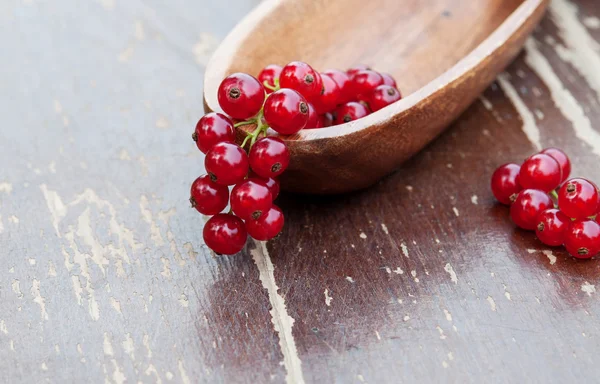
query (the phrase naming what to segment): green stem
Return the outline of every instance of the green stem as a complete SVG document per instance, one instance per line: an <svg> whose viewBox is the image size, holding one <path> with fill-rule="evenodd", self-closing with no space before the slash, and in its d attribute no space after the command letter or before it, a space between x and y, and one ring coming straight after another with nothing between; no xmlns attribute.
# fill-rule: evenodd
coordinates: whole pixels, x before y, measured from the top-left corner
<svg viewBox="0 0 600 384"><path fill-rule="evenodd" d="M256 123L256 119L248 119L250 120L241 121L237 123L234 124L234 126L235 128L246 125L254 124Z"/></svg>
<svg viewBox="0 0 600 384"><path fill-rule="evenodd" d="M247 135L243 141L241 146L243 149L250 139L250 149L257 140L259 135L263 132L266 136L266 131L269 127L263 123L262 119L263 115L262 109L256 117L256 129L250 133L246 132Z"/></svg>
<svg viewBox="0 0 600 384"><path fill-rule="evenodd" d="M268 83L269 82L265 80L263 83L264 87L272 91L274 91L278 90L276 86L273 86Z"/></svg>
<svg viewBox="0 0 600 384"><path fill-rule="evenodd" d="M552 190L550 193L553 198L557 200L558 200L558 195L556 191L557 190Z"/></svg>

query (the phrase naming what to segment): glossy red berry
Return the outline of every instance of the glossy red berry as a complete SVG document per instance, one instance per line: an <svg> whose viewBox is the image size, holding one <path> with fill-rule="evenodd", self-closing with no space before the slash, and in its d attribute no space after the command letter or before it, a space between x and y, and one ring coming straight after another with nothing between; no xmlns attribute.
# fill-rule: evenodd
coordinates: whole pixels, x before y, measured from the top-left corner
<svg viewBox="0 0 600 384"><path fill-rule="evenodd" d="M568 179L570 175L571 171L571 165L569 157L561 150L557 148L547 148L540 152L546 154L554 158L559 164L561 171L561 183Z"/></svg>
<svg viewBox="0 0 600 384"><path fill-rule="evenodd" d="M320 125L319 116L315 108L311 103L307 103L308 105L309 111L308 116L308 120L304 129L309 129L320 128Z"/></svg>
<svg viewBox="0 0 600 384"><path fill-rule="evenodd" d="M274 178L280 175L287 169L290 159L290 154L288 149L284 142L280 139L275 137L266 137L257 141L252 147L249 154L249 160L252 170L259 176L265 178Z"/></svg>
<svg viewBox="0 0 600 384"><path fill-rule="evenodd" d="M248 173L249 166L248 157L245 151L238 145L231 143L222 142L217 144L206 154L205 161L205 168L209 175L212 181L222 185L233 185L242 181Z"/></svg>
<svg viewBox="0 0 600 384"><path fill-rule="evenodd" d="M216 144L220 142L234 142L235 138L233 122L223 114L211 112L203 116L198 122L192 137L200 151L206 153Z"/></svg>
<svg viewBox="0 0 600 384"><path fill-rule="evenodd" d="M255 116L260 110L263 105L265 98L265 90L262 84L254 77L244 73L234 73L223 80L218 89L217 95L219 104L226 114L236 119L244 120Z"/></svg>
<svg viewBox="0 0 600 384"><path fill-rule="evenodd" d="M351 81L353 93L356 95L367 95L373 91L377 87L383 84L383 77L377 72L370 70L364 70L356 72L352 77Z"/></svg>
<svg viewBox="0 0 600 384"><path fill-rule="evenodd" d="M600 197L596 186L588 180L580 178L575 178L567 181L562 185L558 193L558 204L560 209L569 217L575 219L583 219L592 216L596 213L598 206Z"/></svg>
<svg viewBox="0 0 600 384"><path fill-rule="evenodd" d="M350 76L351 76L360 71L365 70L370 70L370 67L366 65L362 64L358 64L358 65L352 67L347 70L346 73Z"/></svg>
<svg viewBox="0 0 600 384"><path fill-rule="evenodd" d="M294 134L305 127L308 121L309 115L309 109L307 101L301 94L294 90L285 88L270 94L267 98L264 105L264 118L268 125L274 130L283 135L289 135Z"/></svg>
<svg viewBox="0 0 600 384"><path fill-rule="evenodd" d="M511 206L510 211L511 220L519 227L528 230L535 230L538 224L537 217L539 213L553 207L553 203L548 194L542 191L533 189L526 189L519 192L516 199Z"/></svg>
<svg viewBox="0 0 600 384"><path fill-rule="evenodd" d="M208 220L205 225L203 231L203 235L204 241L208 247L218 254L231 255L238 253L243 249L247 239L247 231L244 223L239 217L229 214L217 214Z"/></svg>
<svg viewBox="0 0 600 384"><path fill-rule="evenodd" d="M397 84L394 78L389 74L380 72L381 77L382 75L383 80L383 84L386 85L396 88L397 88Z"/></svg>
<svg viewBox="0 0 600 384"><path fill-rule="evenodd" d="M271 208L273 200L272 194L266 184L262 182L253 180L244 180L232 189L230 201L233 213L244 220L253 219L257 219Z"/></svg>
<svg viewBox="0 0 600 384"><path fill-rule="evenodd" d="M258 77L259 82L264 85L266 84L272 87L276 86L275 85L275 80L279 79L281 72L283 68L280 66L275 64L271 64L263 68L259 74ZM266 93L274 92L265 86Z"/></svg>
<svg viewBox="0 0 600 384"><path fill-rule="evenodd" d="M522 190L518 178L520 170L520 166L513 163L509 163L501 166L496 169L492 176L491 183L491 189L496 199L502 204L509 205L516 199L518 193Z"/></svg>
<svg viewBox="0 0 600 384"><path fill-rule="evenodd" d="M273 201L274 200L278 197L280 190L280 185L278 180L274 178L263 178L257 175L253 175L247 180L250 180L264 183L269 189L271 193L272 197Z"/></svg>
<svg viewBox="0 0 600 384"><path fill-rule="evenodd" d="M401 95L399 91L395 88L391 86L385 85L379 85L374 91L370 93L367 99L367 102L372 112L375 112L401 99Z"/></svg>
<svg viewBox="0 0 600 384"><path fill-rule="evenodd" d="M519 182L523 188L534 189L538 189L546 192L550 192L559 186L561 179L561 172L559 163L551 156L544 154L536 154L525 160L525 161L521 166L519 177Z"/></svg>
<svg viewBox="0 0 600 384"><path fill-rule="evenodd" d="M566 235L564 244L568 252L574 257L584 259L593 257L600 252L600 224L597 223L589 219L585 219L572 222Z"/></svg>
<svg viewBox="0 0 600 384"><path fill-rule="evenodd" d="M334 115L333 124L336 125L345 123L359 119L368 115L369 113L368 109L362 104L357 102L349 102L339 107L335 110Z"/></svg>
<svg viewBox="0 0 600 384"><path fill-rule="evenodd" d="M274 205L273 205L269 211L256 220L252 219L246 221L246 226L249 234L255 239L260 241L264 241L272 239L280 233L284 224L284 216L280 208Z"/></svg>
<svg viewBox="0 0 600 384"><path fill-rule="evenodd" d="M192 184L190 194L190 204L199 212L206 215L214 215L221 212L227 205L229 197L229 191L227 186L217 184L211 181L210 177L208 175L204 175L197 178Z"/></svg>
<svg viewBox="0 0 600 384"><path fill-rule="evenodd" d="M321 74L324 92L319 96L314 99L314 104L315 108L319 114L323 114L332 110L340 103L341 95L341 91L338 85L333 78L326 74Z"/></svg>
<svg viewBox="0 0 600 384"><path fill-rule="evenodd" d="M351 88L350 76L346 73L335 69L331 69L323 72L323 73L331 77L335 82L337 84L340 91L338 103L341 104L345 103L351 100L353 96Z"/></svg>
<svg viewBox="0 0 600 384"><path fill-rule="evenodd" d="M309 101L313 101L323 93L323 87L321 77L319 73L306 63L298 61L294 61L286 65L282 70L280 77L280 87L292 89L297 91Z"/></svg>
<svg viewBox="0 0 600 384"><path fill-rule="evenodd" d="M320 123L321 127L328 127L333 125L333 115L330 113L326 113L324 114L319 116L320 120Z"/></svg>
<svg viewBox="0 0 600 384"><path fill-rule="evenodd" d="M563 244L568 230L571 223L571 220L563 213L557 209L552 208L541 212L537 217L537 221L536 234L539 240L543 243L550 246L559 246Z"/></svg>

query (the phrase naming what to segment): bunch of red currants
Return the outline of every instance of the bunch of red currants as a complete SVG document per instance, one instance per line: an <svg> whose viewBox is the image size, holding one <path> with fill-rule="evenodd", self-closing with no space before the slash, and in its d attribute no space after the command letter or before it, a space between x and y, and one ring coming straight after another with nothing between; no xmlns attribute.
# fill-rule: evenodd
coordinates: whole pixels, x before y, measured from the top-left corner
<svg viewBox="0 0 600 384"><path fill-rule="evenodd" d="M573 257L586 259L600 253L600 191L594 183L586 179L580 178L568 179L571 171L571 164L567 155L558 148L549 148L528 158L521 166L511 163L500 166L492 175L491 186L493 194L500 203L510 206L510 216L518 227L528 230L535 230L537 236L542 243L551 246L563 245Z"/></svg>
<svg viewBox="0 0 600 384"><path fill-rule="evenodd" d="M192 136L198 147L205 155L205 167L207 174L199 177L192 184L190 202L201 214L213 216L204 225L203 236L206 245L218 254L235 254L244 247L248 235L259 241L272 239L280 233L284 224L284 214L273 202L280 192L277 177L285 171L290 161L290 152L281 138L266 135L269 128L281 135L292 135L303 129L320 128L356 120L401 99L395 80L389 75L373 71L364 66L352 68L346 72L331 70L320 73L304 62L291 62L284 67L269 65L262 70L257 78L245 73L236 73L225 78L219 86L217 95L219 104L225 114L212 112L205 115L199 121ZM244 125L256 127L251 131L241 130L246 136L240 146L236 144L236 128ZM229 203L230 213L222 213Z"/></svg>

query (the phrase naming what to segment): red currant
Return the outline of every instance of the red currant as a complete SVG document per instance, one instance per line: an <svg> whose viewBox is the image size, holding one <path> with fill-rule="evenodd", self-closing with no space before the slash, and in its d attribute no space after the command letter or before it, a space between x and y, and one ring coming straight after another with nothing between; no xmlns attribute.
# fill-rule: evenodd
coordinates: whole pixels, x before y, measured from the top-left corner
<svg viewBox="0 0 600 384"><path fill-rule="evenodd" d="M274 130L283 135L289 135L294 134L305 127L308 121L309 115L309 108L306 99L299 93L295 90L284 88L272 93L268 96L264 105L264 118L268 125Z"/></svg>
<svg viewBox="0 0 600 384"><path fill-rule="evenodd" d="M276 86L275 85L275 80L279 79L282 70L281 66L275 64L271 64L264 67L261 71L258 76L258 80L259 80L261 84L265 85L266 84L272 87ZM269 93L273 92L270 88L265 87L266 92Z"/></svg>
<svg viewBox="0 0 600 384"><path fill-rule="evenodd" d="M208 247L218 254L231 255L238 253L243 249L247 239L247 231L244 223L239 217L229 214L217 214L208 220L205 225L203 231L203 235L204 241Z"/></svg>
<svg viewBox="0 0 600 384"><path fill-rule="evenodd" d="M260 241L264 241L272 239L280 233L284 224L284 216L280 208L274 205L273 205L269 211L256 220L252 219L246 221L246 226L249 234L255 239Z"/></svg>
<svg viewBox="0 0 600 384"><path fill-rule="evenodd" d="M567 181L562 185L558 193L558 204L562 212L563 212L569 217L575 219L583 219L594 215L596 212L600 198L596 186L588 180L580 178L575 178Z"/></svg>
<svg viewBox="0 0 600 384"><path fill-rule="evenodd" d="M364 70L356 72L352 77L351 81L353 93L356 95L367 95L374 90L378 86L383 84L383 77L377 72L370 70Z"/></svg>
<svg viewBox="0 0 600 384"><path fill-rule="evenodd" d="M517 194L522 190L518 178L520 169L519 165L512 163L505 164L496 169L492 176L491 183L491 188L494 195L499 202L506 205L510 205L516 198Z"/></svg>
<svg viewBox="0 0 600 384"><path fill-rule="evenodd" d="M267 212L272 207L273 198L269 188L263 182L251 180L245 180L238 184L232 189L230 201L233 213L244 220L253 219L258 219L262 214Z"/></svg>
<svg viewBox="0 0 600 384"><path fill-rule="evenodd" d="M220 142L234 142L235 138L234 127L230 119L223 114L211 112L203 116L198 122L192 137L201 152L206 153L216 144Z"/></svg>
<svg viewBox="0 0 600 384"><path fill-rule="evenodd" d="M554 158L559 164L561 171L562 176L561 179L561 183L568 179L571 172L571 165L569 157L561 150L557 148L547 148L540 152L541 153L546 154Z"/></svg>
<svg viewBox="0 0 600 384"><path fill-rule="evenodd" d="M205 168L213 181L222 185L233 185L242 181L248 173L249 164L246 152L239 146L232 143L223 142L217 144L210 149L205 158Z"/></svg>
<svg viewBox="0 0 600 384"><path fill-rule="evenodd" d="M369 94L367 102L372 112L375 112L401 99L401 95L399 91L395 88L391 86L385 85L379 85L374 91Z"/></svg>
<svg viewBox="0 0 600 384"><path fill-rule="evenodd" d="M323 94L318 97L314 100L314 104L317 111L320 114L328 112L334 109L338 104L341 97L341 91L339 87L332 77L326 74L321 74L324 90Z"/></svg>
<svg viewBox="0 0 600 384"><path fill-rule="evenodd" d="M322 115L320 115L320 123L321 127L328 127L333 125L333 117L331 113L326 113Z"/></svg>
<svg viewBox="0 0 600 384"><path fill-rule="evenodd" d="M521 166L519 177L519 182L523 188L533 189L537 189L548 192L553 190L559 186L561 179L561 172L559 163L551 156L544 154L536 154L525 160L525 161Z"/></svg>
<svg viewBox="0 0 600 384"><path fill-rule="evenodd" d="M273 178L278 176L284 172L288 166L290 159L290 154L288 149L284 142L280 139L275 137L266 137L257 141L252 147L249 154L249 160L252 170L261 177L266 178Z"/></svg>
<svg viewBox="0 0 600 384"><path fill-rule="evenodd" d="M363 64L359 64L348 69L346 72L349 76L351 76L360 71L365 70L370 70L370 66L369 68L368 66Z"/></svg>
<svg viewBox="0 0 600 384"><path fill-rule="evenodd" d="M262 84L254 77L244 73L234 73L223 80L218 89L218 100L219 104L225 113L236 119L244 120L255 116L260 110L263 105L265 98L265 90Z"/></svg>
<svg viewBox="0 0 600 384"><path fill-rule="evenodd" d="M322 72L332 78L338 86L340 91L338 103L345 103L351 100L352 96L351 84L349 75L347 73L334 69L333 69Z"/></svg>
<svg viewBox="0 0 600 384"><path fill-rule="evenodd" d="M286 65L282 70L280 77L280 87L292 89L297 91L309 101L313 101L321 95L323 91L322 79L319 73L306 63L297 61L295 61Z"/></svg>
<svg viewBox="0 0 600 384"><path fill-rule="evenodd" d="M528 230L535 230L538 224L537 217L540 212L553 207L553 203L549 195L542 191L533 189L524 189L518 194L516 199L511 206L510 211L511 220L519 227Z"/></svg>
<svg viewBox="0 0 600 384"><path fill-rule="evenodd" d="M600 252L600 224L588 219L573 221L566 235L564 244L568 252L574 257L584 259L592 257Z"/></svg>
<svg viewBox="0 0 600 384"><path fill-rule="evenodd" d="M334 118L333 123L334 125L346 123L355 120L359 119L368 115L369 113L368 109L362 104L357 102L350 102L338 107L334 113Z"/></svg>
<svg viewBox="0 0 600 384"><path fill-rule="evenodd" d="M193 183L191 187L191 191L190 204L199 212L206 215L214 215L221 212L227 205L229 197L229 191L227 186L217 184L211 181L210 177L208 175L204 175L197 178Z"/></svg>
<svg viewBox="0 0 600 384"><path fill-rule="evenodd" d="M564 213L557 209L552 208L541 212L537 217L537 221L536 234L539 240L543 243L550 246L559 246L563 244L566 236L566 233L569 228L571 221Z"/></svg>
<svg viewBox="0 0 600 384"><path fill-rule="evenodd" d="M269 189L271 193L272 197L273 201L274 200L278 197L280 190L280 185L278 180L274 178L263 178L257 175L253 175L247 180L250 180L264 183Z"/></svg>
<svg viewBox="0 0 600 384"><path fill-rule="evenodd" d="M389 74L380 72L380 74L382 77L384 81L383 84L386 85L396 88L397 88L397 84L394 78Z"/></svg>
<svg viewBox="0 0 600 384"><path fill-rule="evenodd" d="M320 125L319 116L312 103L307 103L308 105L309 111L308 116L308 120L306 124L305 129L321 128L318 126Z"/></svg>

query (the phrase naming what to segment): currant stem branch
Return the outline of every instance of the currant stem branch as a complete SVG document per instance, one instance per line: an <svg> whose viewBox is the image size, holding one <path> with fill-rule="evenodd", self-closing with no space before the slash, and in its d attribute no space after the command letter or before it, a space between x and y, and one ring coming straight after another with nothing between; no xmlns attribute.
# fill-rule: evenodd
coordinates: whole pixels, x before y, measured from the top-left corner
<svg viewBox="0 0 600 384"><path fill-rule="evenodd" d="M243 140L241 147L244 148L249 139L250 141L250 149L257 140L259 135L262 133L266 135L266 131L269 126L263 123L263 111L261 110L253 122L257 125L255 130L250 133L246 132L247 136Z"/></svg>

